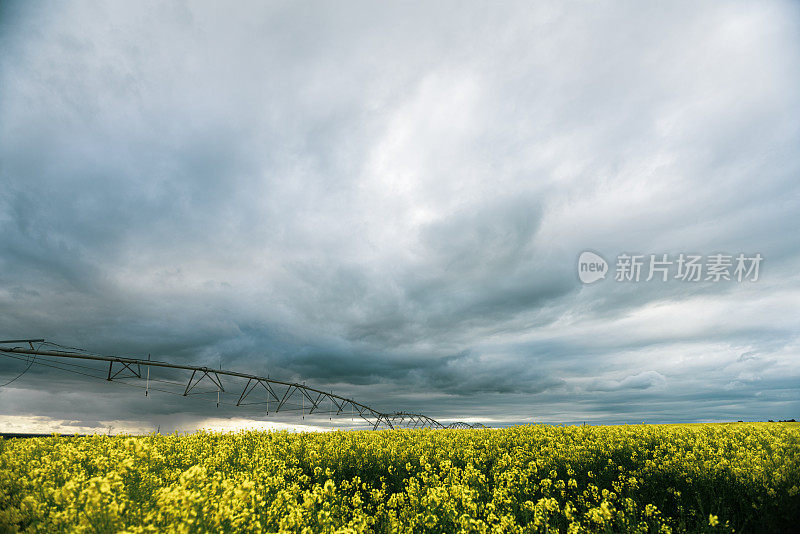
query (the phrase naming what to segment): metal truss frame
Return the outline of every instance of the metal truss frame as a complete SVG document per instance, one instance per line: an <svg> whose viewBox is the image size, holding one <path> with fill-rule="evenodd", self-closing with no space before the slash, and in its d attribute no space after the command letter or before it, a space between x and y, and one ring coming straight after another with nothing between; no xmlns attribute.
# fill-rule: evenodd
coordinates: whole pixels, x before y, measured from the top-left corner
<svg viewBox="0 0 800 534"><path fill-rule="evenodd" d="M328 406L330 417L345 415L358 416L369 424L374 431L380 428L422 428L457 429L486 428L481 423L473 424L462 422L445 425L434 419L425 415L406 412L384 413L351 399L302 384L227 370L196 366L176 364L154 360L100 355L71 351L39 350L33 349L33 342L44 342L44 340L10 340L0 342L0 353L29 355L108 362L107 382L128 378L143 379L142 366L147 370L148 388L151 367L166 368L192 372L182 395L186 396L204 392L195 390L198 384L205 379L214 385L219 406L219 393L225 391L221 377L233 377L247 380L236 402L236 406L264 404L269 415L271 405L275 406L274 413L280 412L292 398L299 396L301 415L322 413L323 405ZM10 343L28 343L30 348L1 346ZM251 400L257 389L262 400Z"/></svg>

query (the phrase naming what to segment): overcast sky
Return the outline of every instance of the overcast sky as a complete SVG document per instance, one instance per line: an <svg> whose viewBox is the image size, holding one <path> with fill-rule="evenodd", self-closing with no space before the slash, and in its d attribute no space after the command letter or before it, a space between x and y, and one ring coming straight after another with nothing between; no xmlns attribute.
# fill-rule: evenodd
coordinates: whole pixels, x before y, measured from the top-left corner
<svg viewBox="0 0 800 534"><path fill-rule="evenodd" d="M800 416L800 9L796 2L389 3L217 2L2 2L0 21L0 339L37 337L97 352L216 366L316 384L384 411L418 411L445 420L475 420L497 425L519 422L662 422L783 419ZM201 401L152 395L36 366L0 391L0 430L65 430L223 427L267 419L257 412L223 410ZM619 254L762 254L758 281L660 281L616 281L615 263ZM610 263L607 277L589 285L578 280L577 259L585 249L598 253ZM0 358L0 384L20 374L21 363Z"/></svg>

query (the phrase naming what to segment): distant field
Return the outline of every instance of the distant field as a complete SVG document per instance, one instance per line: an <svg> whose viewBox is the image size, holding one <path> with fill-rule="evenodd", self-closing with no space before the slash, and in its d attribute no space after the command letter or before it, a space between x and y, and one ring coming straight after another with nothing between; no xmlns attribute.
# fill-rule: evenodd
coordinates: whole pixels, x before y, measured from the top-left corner
<svg viewBox="0 0 800 534"><path fill-rule="evenodd" d="M575 427L531 426L494 430L438 430L316 433L256 432L135 437L55 437L0 440L0 531L180 532L658 532L796 532L800 515L800 423L742 423L718 425L699 425Z"/></svg>

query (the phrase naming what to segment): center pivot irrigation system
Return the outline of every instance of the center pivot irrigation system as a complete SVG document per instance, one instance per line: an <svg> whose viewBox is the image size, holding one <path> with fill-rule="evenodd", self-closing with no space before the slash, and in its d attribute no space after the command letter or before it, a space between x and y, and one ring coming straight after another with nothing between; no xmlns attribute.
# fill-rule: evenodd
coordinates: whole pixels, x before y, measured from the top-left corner
<svg viewBox="0 0 800 534"><path fill-rule="evenodd" d="M147 396L151 390L185 396L201 394L216 394L217 406L228 403L221 400L222 393L227 393L223 381L224 376L229 388L240 382L235 392L240 392L234 406L265 405L267 414L282 412L298 411L303 415L359 417L374 429L403 427L420 428L484 428L483 424L459 422L446 425L425 415L405 412L384 413L351 399L301 384L238 372L199 366L183 365L154 360L100 355L80 349L60 345L40 339L0 340L0 355L23 361L26 365L21 374L2 385L7 385L22 376L35 364L144 389ZM170 377L151 377L151 368L157 368ZM196 387L204 381L213 388L209 390ZM188 381L179 375L191 371ZM163 385L172 386L172 390L164 389ZM97 367L103 365L107 364L107 369ZM84 365L75 361L83 359Z"/></svg>

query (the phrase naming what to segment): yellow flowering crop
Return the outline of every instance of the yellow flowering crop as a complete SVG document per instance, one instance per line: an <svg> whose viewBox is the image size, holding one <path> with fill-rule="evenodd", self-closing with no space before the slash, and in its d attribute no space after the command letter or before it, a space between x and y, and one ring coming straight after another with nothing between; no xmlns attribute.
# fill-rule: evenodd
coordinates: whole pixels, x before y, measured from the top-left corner
<svg viewBox="0 0 800 534"><path fill-rule="evenodd" d="M488 430L438 430L348 431L325 433L251 432L135 437L54 437L0 441L0 532L440 532L557 532L562 533L597 532L790 532L797 528L800 506L800 425L789 423L589 427L526 426Z"/></svg>

